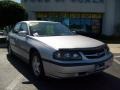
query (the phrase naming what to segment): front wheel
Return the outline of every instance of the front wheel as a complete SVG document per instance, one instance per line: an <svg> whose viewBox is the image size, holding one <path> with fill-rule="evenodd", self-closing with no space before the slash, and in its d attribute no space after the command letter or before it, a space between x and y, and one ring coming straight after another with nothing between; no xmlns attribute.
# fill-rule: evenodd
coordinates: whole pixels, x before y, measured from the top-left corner
<svg viewBox="0 0 120 90"><path fill-rule="evenodd" d="M37 52L34 52L31 57L31 65L33 73L36 77L44 77L44 71L42 62L40 56Z"/></svg>

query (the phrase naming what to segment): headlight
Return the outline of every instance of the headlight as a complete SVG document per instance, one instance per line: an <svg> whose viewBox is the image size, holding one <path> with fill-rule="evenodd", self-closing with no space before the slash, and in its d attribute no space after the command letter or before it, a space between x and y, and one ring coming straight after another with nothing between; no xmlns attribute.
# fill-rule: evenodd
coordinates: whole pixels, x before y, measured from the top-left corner
<svg viewBox="0 0 120 90"><path fill-rule="evenodd" d="M81 60L82 59L81 55L77 52L68 51L70 52L64 51L58 51L54 53L53 56L54 59L63 60Z"/></svg>

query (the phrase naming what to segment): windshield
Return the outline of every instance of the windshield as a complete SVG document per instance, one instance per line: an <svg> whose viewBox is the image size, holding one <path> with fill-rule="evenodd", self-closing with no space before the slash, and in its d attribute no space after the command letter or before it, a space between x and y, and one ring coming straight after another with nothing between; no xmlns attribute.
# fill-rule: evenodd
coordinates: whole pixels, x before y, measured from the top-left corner
<svg viewBox="0 0 120 90"><path fill-rule="evenodd" d="M30 25L30 30L32 35L35 36L60 36L69 35L73 35L73 34L70 30L70 29L60 23L56 23L42 22L31 22Z"/></svg>

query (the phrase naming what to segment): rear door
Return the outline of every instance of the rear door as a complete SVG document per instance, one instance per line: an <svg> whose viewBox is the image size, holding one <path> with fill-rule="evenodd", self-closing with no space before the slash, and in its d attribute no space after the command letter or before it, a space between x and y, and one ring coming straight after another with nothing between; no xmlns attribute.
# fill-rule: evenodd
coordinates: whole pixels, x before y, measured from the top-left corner
<svg viewBox="0 0 120 90"><path fill-rule="evenodd" d="M17 23L14 29L10 32L9 36L9 40L11 47L11 48L13 51L13 52L17 53L18 49L17 48L17 42L18 38L17 35L21 25L21 23Z"/></svg>

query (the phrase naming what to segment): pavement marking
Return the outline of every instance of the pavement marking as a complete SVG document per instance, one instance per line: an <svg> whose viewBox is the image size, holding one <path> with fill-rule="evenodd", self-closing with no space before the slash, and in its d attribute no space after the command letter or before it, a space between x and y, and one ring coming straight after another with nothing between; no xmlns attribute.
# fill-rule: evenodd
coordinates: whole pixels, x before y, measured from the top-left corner
<svg viewBox="0 0 120 90"><path fill-rule="evenodd" d="M113 56L116 58L120 58L120 56Z"/></svg>
<svg viewBox="0 0 120 90"><path fill-rule="evenodd" d="M7 86L5 90L14 90L14 89L19 82L23 79L23 77L20 73L11 83Z"/></svg>
<svg viewBox="0 0 120 90"><path fill-rule="evenodd" d="M114 63L115 62L118 64L120 64L120 61L116 60L118 59L114 59Z"/></svg>

